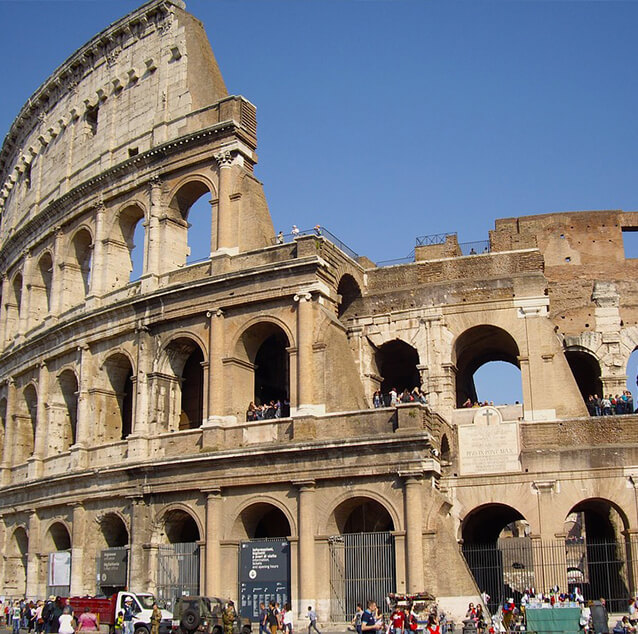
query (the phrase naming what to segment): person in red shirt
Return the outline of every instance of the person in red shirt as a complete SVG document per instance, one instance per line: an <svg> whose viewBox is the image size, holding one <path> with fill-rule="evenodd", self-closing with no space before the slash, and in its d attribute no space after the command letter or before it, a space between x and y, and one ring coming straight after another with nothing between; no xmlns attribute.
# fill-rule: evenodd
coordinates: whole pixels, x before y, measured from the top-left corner
<svg viewBox="0 0 638 634"><path fill-rule="evenodd" d="M397 607L392 613L390 619L391 623L391 627L393 634L403 634L404 622L404 614L403 610Z"/></svg>

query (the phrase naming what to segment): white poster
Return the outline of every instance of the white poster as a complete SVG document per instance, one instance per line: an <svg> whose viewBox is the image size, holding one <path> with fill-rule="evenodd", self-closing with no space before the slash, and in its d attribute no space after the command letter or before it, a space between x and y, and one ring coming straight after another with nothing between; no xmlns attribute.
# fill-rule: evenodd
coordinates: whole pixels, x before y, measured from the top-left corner
<svg viewBox="0 0 638 634"><path fill-rule="evenodd" d="M48 567L48 586L69 586L71 577L71 552L55 552L49 554Z"/></svg>

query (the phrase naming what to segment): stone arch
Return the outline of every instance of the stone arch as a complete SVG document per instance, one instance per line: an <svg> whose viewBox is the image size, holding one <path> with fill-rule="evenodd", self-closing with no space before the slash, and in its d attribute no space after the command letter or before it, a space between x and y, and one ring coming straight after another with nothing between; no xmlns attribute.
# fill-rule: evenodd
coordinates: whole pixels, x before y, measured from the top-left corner
<svg viewBox="0 0 638 634"><path fill-rule="evenodd" d="M205 534L203 525L198 516L191 508L184 504L173 504L161 510L154 524L156 536L160 543L169 544L198 542L203 539Z"/></svg>
<svg viewBox="0 0 638 634"><path fill-rule="evenodd" d="M567 361L584 401L587 403L588 397L591 395L603 396L603 387L601 377L601 369L600 362L594 353L581 346L569 346L564 352Z"/></svg>
<svg viewBox="0 0 638 634"><path fill-rule="evenodd" d="M236 518L232 525L230 537L234 539L277 538L287 538L296 534L296 529L294 519L288 509L278 500L270 496L259 496L259 499L251 499L242 504L237 511Z"/></svg>
<svg viewBox="0 0 638 634"><path fill-rule="evenodd" d="M24 388L22 392L22 398L15 417L15 430L14 443L15 447L14 460L14 464L19 464L25 461L33 454L38 412L38 394L37 387L34 382L30 382Z"/></svg>
<svg viewBox="0 0 638 634"><path fill-rule="evenodd" d="M87 226L83 225L72 234L69 244L68 260L65 264L65 285L67 292L67 305L73 305L82 302L89 293L91 286L92 264L94 238L91 230Z"/></svg>
<svg viewBox="0 0 638 634"><path fill-rule="evenodd" d="M70 550L72 545L71 538L71 531L67 523L59 519L54 519L49 524L45 530L42 546L43 553L49 553L53 552L66 551Z"/></svg>
<svg viewBox="0 0 638 634"><path fill-rule="evenodd" d="M397 338L382 344L375 352L374 361L378 375L382 377L380 388L384 396L385 405L390 405L389 393L394 387L399 395L406 389L410 392L413 388L421 386L421 377L418 369L419 357L418 350L401 339Z"/></svg>
<svg viewBox="0 0 638 634"><path fill-rule="evenodd" d="M79 384L77 375L73 369L65 368L57 376L57 387L60 398L59 408L52 412L53 425L54 429L49 429L49 443L56 443L55 447L49 446L51 453L67 451L77 440L77 424Z"/></svg>
<svg viewBox="0 0 638 634"><path fill-rule="evenodd" d="M106 357L102 366L106 377L107 389L101 394L95 397L100 400L99 409L103 412L102 431L102 441L107 442L125 440L133 431L133 380L134 375L133 364L128 354L123 351L119 350Z"/></svg>
<svg viewBox="0 0 638 634"><path fill-rule="evenodd" d="M120 513L113 511L109 511L95 518L99 528L99 534L100 540L103 545L102 548L114 548L127 546L129 543L129 528L127 523Z"/></svg>
<svg viewBox="0 0 638 634"><path fill-rule="evenodd" d="M8 339L17 334L19 329L20 316L23 287L23 276L21 271L17 271L14 275L11 282L11 286L9 296L6 300L5 309L6 331Z"/></svg>
<svg viewBox="0 0 638 634"><path fill-rule="evenodd" d="M478 400L473 374L483 365L492 361L503 361L511 364L520 370L520 364L518 358L520 354L518 344L512 335L502 328L489 324L482 324L470 328L461 333L456 339L453 345L453 361L457 367L456 378L456 406L461 407L468 398L473 402Z"/></svg>
<svg viewBox="0 0 638 634"><path fill-rule="evenodd" d="M337 315L340 319L348 316L350 311L356 316L355 312L357 300L361 299L362 295L361 289L358 283L352 275L348 273L344 273L340 278L337 289L337 293L341 298L338 305Z"/></svg>
<svg viewBox="0 0 638 634"><path fill-rule="evenodd" d="M8 541L6 551L4 587L6 592L10 588L15 588L15 596L26 596L26 580L28 553L28 545L29 539L27 529L23 526L19 524L13 531Z"/></svg>
<svg viewBox="0 0 638 634"><path fill-rule="evenodd" d="M459 527L460 537L464 545L484 545L496 543L504 528L513 523L527 520L521 511L511 505L498 502L491 502L473 508L464 516Z"/></svg>
<svg viewBox="0 0 638 634"><path fill-rule="evenodd" d="M576 579L586 599L591 599L602 596L607 598L610 611L622 611L626 609L626 599L635 587L635 582L632 551L628 530L629 522L627 515L619 505L608 499L597 497L591 497L580 501L571 508L565 519L566 548L568 565L567 573Z"/></svg>
<svg viewBox="0 0 638 634"><path fill-rule="evenodd" d="M382 509L387 514L386 523L388 519L391 528L385 530L397 531L403 529L401 515L393 504L386 498L375 491L368 489L358 489L354 491L344 493L333 500L330 508L326 513L326 519L324 527L324 534L343 534L347 521L352 513L364 503L368 504L366 512ZM354 528L352 522L347 528Z"/></svg>
<svg viewBox="0 0 638 634"><path fill-rule="evenodd" d="M233 381L235 388L236 406L240 412L251 401L260 404L278 400L285 404L290 398L290 367L289 350L292 341L288 330L279 320L265 318L253 320L244 326L236 338L234 346ZM283 415L288 415L286 410Z"/></svg>
<svg viewBox="0 0 638 634"><path fill-rule="evenodd" d="M144 227L146 216L145 207L135 200L126 204L119 209L111 230L112 238L109 245L108 262L109 279L106 283L107 290L123 286L143 274L145 269L143 265L145 261L145 236ZM133 265L139 260L143 266ZM133 275L134 271L140 275ZM140 226L142 230L140 235Z"/></svg>
<svg viewBox="0 0 638 634"><path fill-rule="evenodd" d="M44 250L38 259L33 282L31 286L29 303L30 305L30 318L38 325L50 312L51 308L52 278L53 270L53 258L50 250Z"/></svg>
<svg viewBox="0 0 638 634"><path fill-rule="evenodd" d="M169 196L168 212L174 222L171 230L173 267L182 266L189 260L191 261L209 258L214 248L212 241L213 208L209 202L200 206L199 201L210 195L211 201L217 198L215 186L211 180L199 174L191 174L179 181L173 188ZM196 244L194 238L198 235L203 238L201 245Z"/></svg>

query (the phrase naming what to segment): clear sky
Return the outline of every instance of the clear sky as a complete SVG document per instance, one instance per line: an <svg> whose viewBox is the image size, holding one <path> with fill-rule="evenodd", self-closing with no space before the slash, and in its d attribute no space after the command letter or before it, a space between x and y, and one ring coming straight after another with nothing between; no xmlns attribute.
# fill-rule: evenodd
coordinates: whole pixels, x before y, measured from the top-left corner
<svg viewBox="0 0 638 634"><path fill-rule="evenodd" d="M558 211L600 209L638 210L637 154L638 150L638 2L481 1L373 0L187 0L187 9L203 21L230 93L243 95L258 106L259 163L255 173L263 182L276 229L288 232L293 223L307 229L319 222L357 252L377 261L408 256L418 235L457 231L460 241L486 240L496 218ZM0 97L0 133L3 137L22 105L59 64L95 34L142 3L129 0L0 0L0 57L3 61Z"/></svg>

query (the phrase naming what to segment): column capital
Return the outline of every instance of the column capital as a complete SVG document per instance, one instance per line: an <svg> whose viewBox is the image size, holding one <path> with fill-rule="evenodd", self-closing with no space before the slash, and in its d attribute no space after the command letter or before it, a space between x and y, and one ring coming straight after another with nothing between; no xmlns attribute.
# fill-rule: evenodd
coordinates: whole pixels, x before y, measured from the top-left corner
<svg viewBox="0 0 638 634"><path fill-rule="evenodd" d="M206 317L209 318L216 317L220 318L225 316L225 311L221 308L214 308L206 312Z"/></svg>
<svg viewBox="0 0 638 634"><path fill-rule="evenodd" d="M316 481L313 479L307 479L303 480L298 480L292 481L292 485L296 487L301 491L314 491L316 487Z"/></svg>
<svg viewBox="0 0 638 634"><path fill-rule="evenodd" d="M201 493L206 495L207 499L217 499L221 498L222 494L222 488L215 486L216 487L206 488L200 489Z"/></svg>
<svg viewBox="0 0 638 634"><path fill-rule="evenodd" d="M148 178L148 183L151 188L161 187L163 183L163 181L159 173L158 173L151 175L149 179Z"/></svg>
<svg viewBox="0 0 638 634"><path fill-rule="evenodd" d="M397 474L404 480L404 484L417 484L423 481L424 475L422 471L398 471Z"/></svg>
<svg viewBox="0 0 638 634"><path fill-rule="evenodd" d="M558 492L558 480L547 480L543 481L534 481L531 488L539 494L548 493L554 493Z"/></svg>
<svg viewBox="0 0 638 634"><path fill-rule="evenodd" d="M308 301L308 302L312 300L312 295L310 292L306 291L301 291L294 295L293 300L300 303L303 302Z"/></svg>
<svg viewBox="0 0 638 634"><path fill-rule="evenodd" d="M219 168L231 167L234 160L234 156L232 152L228 150L224 150L215 154L214 158L217 163Z"/></svg>

